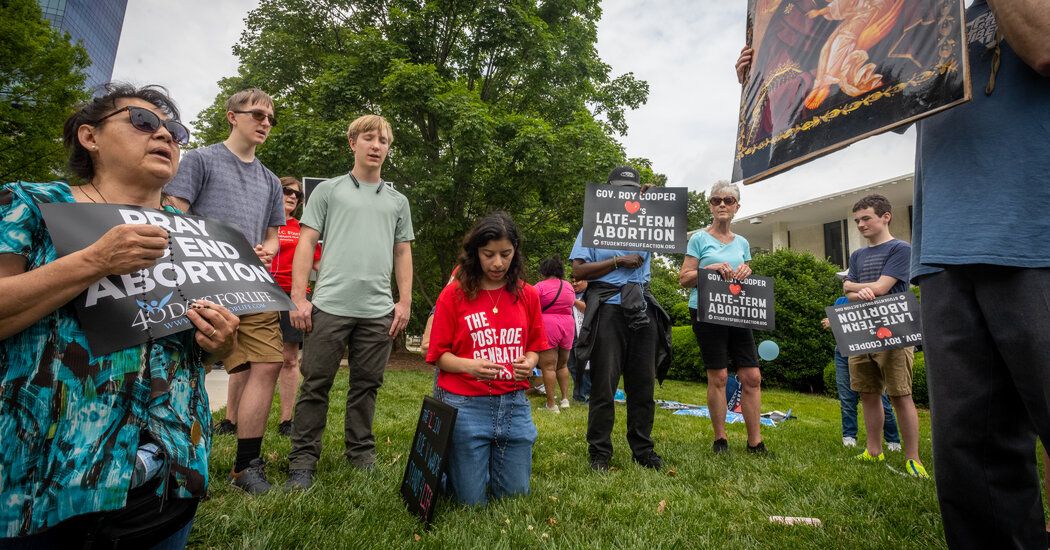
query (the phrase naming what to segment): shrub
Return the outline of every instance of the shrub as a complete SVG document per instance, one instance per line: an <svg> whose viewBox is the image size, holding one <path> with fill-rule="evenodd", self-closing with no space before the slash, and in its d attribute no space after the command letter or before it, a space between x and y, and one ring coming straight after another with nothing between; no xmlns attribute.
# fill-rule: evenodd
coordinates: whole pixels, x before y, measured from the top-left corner
<svg viewBox="0 0 1050 550"><path fill-rule="evenodd" d="M833 397L837 397L837 380L836 382L837 375L835 362L833 357L825 367L823 372L824 390L826 394Z"/></svg>
<svg viewBox="0 0 1050 550"><path fill-rule="evenodd" d="M672 363L667 376L667 379L687 381L700 381L705 377L699 348L692 330L691 326L674 326L672 330Z"/></svg>
<svg viewBox="0 0 1050 550"><path fill-rule="evenodd" d="M666 310L671 319L672 326L687 326L691 324L688 302L686 299L673 304L670 308Z"/></svg>
<svg viewBox="0 0 1050 550"><path fill-rule="evenodd" d="M763 380L771 384L810 392L821 391L824 385L824 369L834 344L833 334L821 327L820 321L825 315L824 308L832 304L841 293L841 281L835 277L836 267L807 253L783 249L775 252L756 255L751 263L754 274L774 278L776 330L771 332L756 331L756 341L771 339L779 345L781 352L777 359L763 364Z"/></svg>

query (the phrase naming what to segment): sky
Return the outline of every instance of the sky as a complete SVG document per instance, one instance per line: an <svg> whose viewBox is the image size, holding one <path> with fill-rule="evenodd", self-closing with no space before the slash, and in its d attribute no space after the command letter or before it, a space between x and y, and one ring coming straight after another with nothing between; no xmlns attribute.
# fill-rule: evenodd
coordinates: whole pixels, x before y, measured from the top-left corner
<svg viewBox="0 0 1050 550"><path fill-rule="evenodd" d="M630 72L650 85L649 102L627 115L628 133L618 137L629 156L651 158L655 170L668 175L668 185L702 191L731 175L740 91L733 66L744 42L745 0L605 0L598 33L598 54L611 68L612 76ZM243 19L259 0L133 0L128 5L112 78L139 84L160 84L166 86L183 111L182 118L189 123L214 99L220 78L236 73L238 63L231 50L244 28ZM914 130L901 135L890 133L864 140L845 149L742 189L742 217L910 173L914 165Z"/></svg>

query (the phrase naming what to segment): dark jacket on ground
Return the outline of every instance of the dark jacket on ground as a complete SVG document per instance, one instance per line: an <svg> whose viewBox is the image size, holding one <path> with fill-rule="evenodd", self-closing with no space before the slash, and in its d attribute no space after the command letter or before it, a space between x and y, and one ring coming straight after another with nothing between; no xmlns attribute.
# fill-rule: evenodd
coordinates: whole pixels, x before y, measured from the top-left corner
<svg viewBox="0 0 1050 550"><path fill-rule="evenodd" d="M658 341L658 346L655 360L657 380L662 384L670 367L672 354L671 341L671 321L669 316L651 293L648 287L635 283L628 283L621 287L600 281L591 281L584 296L586 309L581 328L574 347L577 361L582 364L589 360L598 330L598 312L605 302L617 294L621 295L621 308L626 318L628 326L633 329L643 328L649 321L646 310L653 307Z"/></svg>

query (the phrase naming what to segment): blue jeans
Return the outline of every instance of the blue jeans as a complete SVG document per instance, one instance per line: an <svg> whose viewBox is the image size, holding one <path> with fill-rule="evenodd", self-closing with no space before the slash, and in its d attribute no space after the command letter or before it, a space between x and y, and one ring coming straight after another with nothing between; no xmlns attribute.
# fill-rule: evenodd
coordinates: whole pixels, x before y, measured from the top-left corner
<svg viewBox="0 0 1050 550"><path fill-rule="evenodd" d="M529 493L533 444L537 436L537 430L532 420L531 407L523 390L500 395L474 397L458 395L439 389L435 394L437 398L458 409L449 454L449 479L452 496L461 502L470 505L486 505L490 493L493 498Z"/></svg>
<svg viewBox="0 0 1050 550"><path fill-rule="evenodd" d="M841 406L842 437L851 437L856 438L858 430L857 410L860 394L852 390L850 386L850 377L847 357L842 356L836 348L835 352L836 378L837 391ZM884 411L884 440L889 443L900 443L900 437L892 407L887 394L882 394L882 400Z"/></svg>

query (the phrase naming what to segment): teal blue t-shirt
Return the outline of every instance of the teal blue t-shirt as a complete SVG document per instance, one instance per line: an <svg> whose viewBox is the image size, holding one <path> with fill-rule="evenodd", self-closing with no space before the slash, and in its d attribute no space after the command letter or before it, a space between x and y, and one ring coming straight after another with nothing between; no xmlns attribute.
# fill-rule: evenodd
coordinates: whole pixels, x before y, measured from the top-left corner
<svg viewBox="0 0 1050 550"><path fill-rule="evenodd" d="M705 230L700 230L693 234L688 243L686 255L698 259L700 269L713 264L727 262L735 269L744 263L751 260L750 247L748 241L740 235L734 235L734 239L728 243L723 243L711 235ZM697 309L697 290L694 288L690 290L689 308Z"/></svg>

